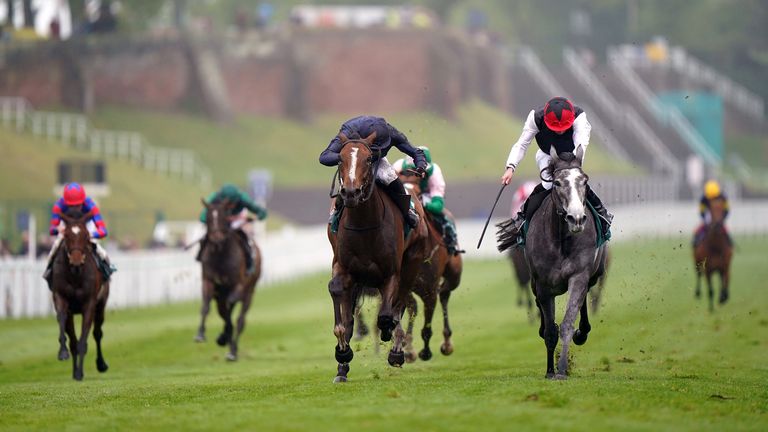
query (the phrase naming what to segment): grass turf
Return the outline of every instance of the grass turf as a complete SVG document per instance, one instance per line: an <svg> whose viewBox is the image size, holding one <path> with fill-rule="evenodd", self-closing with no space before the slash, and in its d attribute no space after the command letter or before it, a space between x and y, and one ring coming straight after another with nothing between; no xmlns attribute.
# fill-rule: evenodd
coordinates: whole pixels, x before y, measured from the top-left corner
<svg viewBox="0 0 768 432"><path fill-rule="evenodd" d="M376 356L370 340L352 343L356 350L348 384L331 384L334 373L331 302L326 289L327 275L320 275L257 292L242 341L240 362L225 363L224 350L213 343L222 323L213 311L209 319L208 344L193 344L199 305L191 303L109 313L105 325L104 351L111 370L102 375L95 372L95 346L91 341L83 383L71 381L71 362L56 362L57 328L52 318L0 322L0 426L1 430L46 430L56 427L71 430L374 430L563 430L765 430L768 426L768 368L763 361L768 347L768 295L765 289L768 269L764 264L764 239L739 239L734 262L730 303L709 314L704 300L693 300L693 274L687 239L616 244L601 313L592 318L593 330L586 345L573 348L573 374L568 381L545 381L545 349L535 326L529 325L524 312L514 306L516 294L508 265L504 260L466 263L463 282L450 301L456 351L450 358L438 354L442 327L438 313L432 345L435 358L396 369L386 366L386 347ZM558 299L558 320L562 317L563 296Z"/></svg>

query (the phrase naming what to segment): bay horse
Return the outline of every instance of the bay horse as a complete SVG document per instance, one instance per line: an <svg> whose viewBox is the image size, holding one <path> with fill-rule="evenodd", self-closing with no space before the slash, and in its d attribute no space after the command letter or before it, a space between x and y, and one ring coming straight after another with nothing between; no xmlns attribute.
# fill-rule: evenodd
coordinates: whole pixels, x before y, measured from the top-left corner
<svg viewBox="0 0 768 432"><path fill-rule="evenodd" d="M230 215L235 203L225 199L208 203L202 199L200 200L207 209L206 224L206 244L200 260L202 265L202 297L201 320L195 342L205 342L205 323L210 307L211 300L215 299L218 312L224 322L224 327L216 341L219 346L229 345L229 350L226 356L226 361L236 361L238 354L238 343L245 326L245 316L250 307L256 284L261 274L261 256L259 248L253 243L253 261L255 270L249 274L247 270L245 249L241 242L248 241L242 238L243 234L231 226L232 219ZM236 329L234 329L231 316L235 306L239 301L240 307Z"/></svg>
<svg viewBox="0 0 768 432"><path fill-rule="evenodd" d="M106 304L109 294L109 283L103 280L97 264L94 248L86 224L93 212L83 214L78 210L74 209L60 216L65 224L62 232L61 246L53 259L51 281L51 287L54 306L59 327L59 348L58 359L62 361L67 360L71 352L73 368L73 378L78 381L82 381L84 374L83 369L84 359L87 352L89 334L92 326L97 349L96 367L100 373L108 371L108 365L103 357L101 343L103 335L102 326L104 321ZM75 333L74 314L82 314L82 322L80 338ZM69 337L69 352L66 344Z"/></svg>
<svg viewBox="0 0 768 432"><path fill-rule="evenodd" d="M372 145L377 134L373 133L364 139L351 139L342 134L338 135L342 144L339 167L340 195L344 205L337 232L333 233L329 225L328 238L333 250L332 277L328 284L334 310L334 327L333 332L336 337L335 356L338 363L337 372L334 382L346 382L353 354L349 344L354 330L354 313L361 290L365 287L377 288L382 299L377 321L381 339L385 342L394 339L388 358L389 365L400 367L406 360L402 349L405 335L400 323L413 284L425 254L425 243L428 233L423 210L418 200L413 199L416 211L420 216L419 223L406 238L404 234L404 220L397 206L376 183L375 175L380 157Z"/></svg>
<svg viewBox="0 0 768 432"><path fill-rule="evenodd" d="M419 359L426 361L431 359L432 353L429 347L429 343L432 336L432 320L438 297L442 305L443 317L443 334L444 340L440 348L441 353L446 356L453 353L454 347L451 340L452 332L449 322L448 313L448 304L452 291L456 289L460 283L463 266L463 261L460 254L449 254L448 250L436 221L430 212L425 211L427 221L428 235L426 243L427 255L421 264L419 273L413 286L413 292L421 298L424 305L424 325L421 331L424 347L418 354ZM406 360L415 361L415 355L411 346L413 329L417 307L415 298L411 295L408 307L409 319L406 335ZM421 197L421 178L413 175L401 174L399 179L417 196ZM446 217L453 219L452 214L445 208Z"/></svg>
<svg viewBox="0 0 768 432"><path fill-rule="evenodd" d="M588 178L581 166L582 150L580 146L575 153L562 153L559 157L553 147L550 152L552 161L548 169L553 185L551 191L529 222L526 242L524 250L532 278L532 287L540 314L539 336L544 339L547 353L546 378L566 379L568 374L568 357L571 340L577 345L584 344L591 329L588 318L587 303L587 293L604 272L605 258L605 245L597 246L598 235L593 216L584 203ZM564 317L559 327L555 322L555 297L570 292ZM562 348L559 356L557 374L554 368L554 353L558 340L562 338ZM574 331L574 321L580 311L579 328Z"/></svg>
<svg viewBox="0 0 768 432"><path fill-rule="evenodd" d="M710 221L705 227L704 237L694 248L694 262L696 269L696 282L695 297L700 298L701 275L705 275L709 294L709 310L714 311L714 292L711 278L713 273L719 273L721 282L719 301L720 305L726 303L729 297L730 265L733 253L733 247L729 239L724 225L725 213L725 201L719 198L711 200L710 207Z"/></svg>

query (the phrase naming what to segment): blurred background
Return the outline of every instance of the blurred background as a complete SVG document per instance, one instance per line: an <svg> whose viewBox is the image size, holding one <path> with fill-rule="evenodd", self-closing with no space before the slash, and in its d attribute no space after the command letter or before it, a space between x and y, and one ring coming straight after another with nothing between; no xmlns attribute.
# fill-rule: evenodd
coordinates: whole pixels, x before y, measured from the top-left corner
<svg viewBox="0 0 768 432"><path fill-rule="evenodd" d="M460 220L483 220L494 197L509 149L519 136L523 117L554 95L565 95L587 111L594 130L586 166L593 186L611 208L632 205L680 206L694 218L703 181L718 178L731 199L748 200L768 195L768 144L764 106L768 91L765 74L768 63L768 3L758 0L579 0L564 2L555 0L302 1L209 0L0 0L0 253L42 256L50 245L46 229L52 203L66 181L81 181L100 205L109 230L107 249L179 248L199 235L199 199L228 181L239 185L270 210L266 233L322 225L327 218L329 188L333 171L317 163L317 157L345 119L364 113L384 116L415 144L429 146L448 180L447 205ZM532 150L515 178L515 184L537 176ZM500 214L506 216L511 193L503 197ZM624 227L643 221L623 220Z"/></svg>

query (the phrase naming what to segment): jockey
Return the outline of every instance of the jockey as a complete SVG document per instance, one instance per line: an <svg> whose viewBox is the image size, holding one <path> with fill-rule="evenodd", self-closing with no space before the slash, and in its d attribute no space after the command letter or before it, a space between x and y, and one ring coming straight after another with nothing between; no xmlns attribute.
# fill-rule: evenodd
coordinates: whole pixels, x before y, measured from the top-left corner
<svg viewBox="0 0 768 432"><path fill-rule="evenodd" d="M230 214L226 216L232 220L230 226L238 232L241 243L246 253L245 255L247 271L251 273L255 271L253 256L254 247L252 238L242 229L248 221L248 210L256 215L259 220L264 220L267 216L267 210L254 202L248 195L233 184L224 184L219 191L210 194L205 201L209 203L227 200L234 203ZM196 259L200 261L204 249L207 243L207 236L200 241L200 247ZM206 223L207 217L207 208L204 208L201 213L199 219L202 223Z"/></svg>
<svg viewBox="0 0 768 432"><path fill-rule="evenodd" d="M724 219L727 218L729 211L729 202L726 196L722 191L719 183L715 180L710 180L705 183L704 189L704 193L701 198L699 204L699 213L702 221L700 225L696 230L694 236L694 245L696 245L703 239L706 227L706 226L711 220L711 215L710 210L711 202L718 199L723 201L725 213L724 214ZM730 236L728 234L728 240L732 243Z"/></svg>
<svg viewBox="0 0 768 432"><path fill-rule="evenodd" d="M535 137L539 148L536 154L536 161L540 172L545 171L551 162L550 150L553 146L558 154L565 152L575 153L577 147L581 146L585 155L589 142L591 126L587 119L586 113L579 107L572 104L568 99L561 97L555 97L548 101L544 107L531 111L524 124L522 134L511 149L506 164L506 170L501 178L502 184L509 184L518 165L524 157L529 145ZM541 204L552 186L552 181L543 180L531 193L520 212L515 216L514 223L511 229L511 234L519 233L524 221L530 218ZM601 201L587 184L586 193L586 198L596 211L606 227L606 233L614 217L606 209Z"/></svg>
<svg viewBox="0 0 768 432"><path fill-rule="evenodd" d="M349 120L342 125L338 135L331 140L328 146L321 154L319 158L320 163L327 166L337 166L340 161L340 153L343 146L339 137L342 133L347 137L351 139L366 137L376 131L376 137L372 147L374 154L380 154L381 158L373 162L377 164L375 177L398 206L409 226L413 228L418 225L419 219L417 214L411 207L410 195L406 191L397 174L388 161L386 156L391 147L395 147L415 160L416 172L423 178L427 168L427 161L422 150L411 145L406 136L393 127L382 118L371 116L360 116ZM331 224L341 208L341 201L337 199L329 221Z"/></svg>
<svg viewBox="0 0 768 432"><path fill-rule="evenodd" d="M462 252L458 247L457 235L454 221L451 220L444 212L444 202L446 183L440 167L437 163L433 163L430 150L425 146L421 146L417 149L421 149L427 162L427 167L425 171L425 177L420 181L421 197L422 203L425 210L432 214L443 236L443 239L450 254L456 255ZM397 160L392 166L398 175L407 170L416 170L416 166L411 157Z"/></svg>
<svg viewBox="0 0 768 432"><path fill-rule="evenodd" d="M109 258L106 252L96 240L106 237L108 233L99 208L91 197L87 196L84 188L80 184L72 182L65 185L61 196L53 205L49 227L49 234L57 237L48 256L48 261L43 277L47 281L50 289L53 260L63 239L59 234L59 226L62 221L61 215L66 214L71 209L79 209L82 214L93 212L88 224L91 240L97 253L98 266L107 282L116 268L110 264Z"/></svg>

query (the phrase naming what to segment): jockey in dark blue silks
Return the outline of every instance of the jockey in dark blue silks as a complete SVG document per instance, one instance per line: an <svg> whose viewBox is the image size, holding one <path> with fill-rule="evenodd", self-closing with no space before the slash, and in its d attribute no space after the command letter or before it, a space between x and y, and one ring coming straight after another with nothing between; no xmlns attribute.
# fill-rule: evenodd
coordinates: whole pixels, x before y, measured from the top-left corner
<svg viewBox="0 0 768 432"><path fill-rule="evenodd" d="M547 168L551 162L550 150L553 146L558 154L566 152L575 153L577 147L581 146L585 154L590 138L591 126L583 109L572 104L568 99L561 97L556 97L548 101L544 107L531 111L526 119L521 136L512 147L507 160L506 169L501 179L503 184L509 184L518 165L524 157L529 145L535 137L539 149L536 154L536 160L540 173ZM543 180L533 191L514 220L514 224L511 228L512 234L519 233L525 220L529 220L552 188L552 182ZM587 184L586 199L594 208L602 220L606 233L614 217L607 210L599 198ZM542 176L547 177L545 170Z"/></svg>
<svg viewBox="0 0 768 432"><path fill-rule="evenodd" d="M427 168L427 162L422 150L411 145L405 135L400 132L382 118L373 116L360 116L349 120L342 125L338 134L333 138L328 146L321 154L319 158L320 163L327 166L337 166L340 161L340 152L343 146L338 135L343 134L350 139L361 139L367 137L372 133L376 131L376 137L371 147L375 156L380 155L380 159L373 162L377 165L375 177L398 206L409 226L416 227L419 221L419 217L411 207L411 198L386 157L387 153L393 146L415 160L416 172L423 178ZM340 199L335 201L335 209L332 213L330 223L341 208Z"/></svg>

